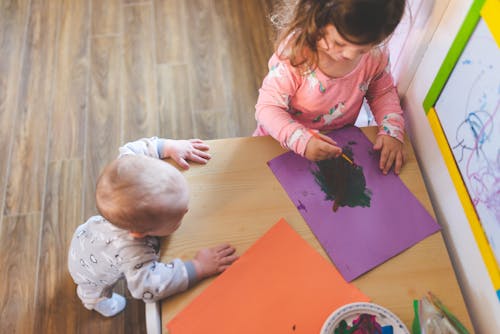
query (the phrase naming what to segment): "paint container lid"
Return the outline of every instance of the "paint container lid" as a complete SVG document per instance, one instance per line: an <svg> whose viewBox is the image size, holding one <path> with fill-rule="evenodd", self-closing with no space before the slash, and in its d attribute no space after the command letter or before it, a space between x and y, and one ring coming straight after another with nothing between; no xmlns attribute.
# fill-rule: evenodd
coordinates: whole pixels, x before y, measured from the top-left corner
<svg viewBox="0 0 500 334"><path fill-rule="evenodd" d="M326 320L321 329L320 334L333 334L335 329L338 328L341 321L345 320L348 326L352 326L353 320L357 319L362 314L374 315L377 323L381 325L383 329L383 333L404 334L410 334L407 328L401 320L393 313L387 309L379 305L372 303L358 302L344 305L333 312L330 315Z"/></svg>

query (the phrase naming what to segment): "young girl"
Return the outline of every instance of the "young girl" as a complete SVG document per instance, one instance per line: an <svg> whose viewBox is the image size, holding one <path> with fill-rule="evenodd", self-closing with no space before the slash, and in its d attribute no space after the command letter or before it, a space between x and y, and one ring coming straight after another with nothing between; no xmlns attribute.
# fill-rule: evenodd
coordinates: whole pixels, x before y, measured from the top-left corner
<svg viewBox="0 0 500 334"><path fill-rule="evenodd" d="M269 73L264 79L256 106L257 128L253 135L271 135L285 147L313 161L321 160L339 156L343 152L332 139L322 134L312 135L315 130L328 131L355 123L365 97L380 128L374 147L381 152L379 167L385 175L393 165L396 175L400 172L404 155L403 148L404 120L399 98L390 73L388 52L381 44L392 34L402 17L405 7L405 0L297 0L282 8L273 18L278 30L277 49L269 62Z"/></svg>

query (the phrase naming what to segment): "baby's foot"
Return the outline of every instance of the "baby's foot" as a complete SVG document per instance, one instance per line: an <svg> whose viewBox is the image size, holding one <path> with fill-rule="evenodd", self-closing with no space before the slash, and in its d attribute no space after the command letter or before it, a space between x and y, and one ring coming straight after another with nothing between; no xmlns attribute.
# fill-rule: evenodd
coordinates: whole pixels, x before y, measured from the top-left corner
<svg viewBox="0 0 500 334"><path fill-rule="evenodd" d="M104 299L95 305L94 310L106 317L110 317L114 316L119 313L125 308L126 304L126 299L122 296L118 294L113 293L111 298Z"/></svg>

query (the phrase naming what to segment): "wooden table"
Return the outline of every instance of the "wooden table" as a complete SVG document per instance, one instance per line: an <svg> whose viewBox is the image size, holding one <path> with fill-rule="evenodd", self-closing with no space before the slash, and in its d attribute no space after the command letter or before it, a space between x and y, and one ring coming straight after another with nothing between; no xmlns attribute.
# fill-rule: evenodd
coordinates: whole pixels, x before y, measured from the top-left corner
<svg viewBox="0 0 500 334"><path fill-rule="evenodd" d="M239 254L243 253L272 226L282 217L324 257L328 258L298 211L266 164L271 159L286 151L271 137L250 137L208 141L213 159L205 166L193 166L185 174L190 185L191 195L190 208L180 228L162 243L162 260L167 261L175 257L191 259L198 249L228 242L236 247ZM434 292L464 324L472 333L472 326L441 234L439 231L352 282L374 302L392 310L410 329L413 318L412 301L419 299L428 291ZM411 144L406 142L407 161L400 175L402 180L430 213L434 214ZM187 305L211 283L209 278L192 289L163 301L161 307L161 329L166 334L165 324ZM377 131L375 127L363 128L363 132L373 141ZM151 305L148 309L150 319L153 311Z"/></svg>

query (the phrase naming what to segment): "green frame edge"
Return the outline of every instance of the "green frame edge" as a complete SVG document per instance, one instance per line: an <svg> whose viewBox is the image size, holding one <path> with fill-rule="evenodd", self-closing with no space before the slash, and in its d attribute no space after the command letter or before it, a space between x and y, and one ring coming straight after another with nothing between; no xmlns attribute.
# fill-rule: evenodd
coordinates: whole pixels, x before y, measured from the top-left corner
<svg viewBox="0 0 500 334"><path fill-rule="evenodd" d="M428 92L423 102L423 107L426 114L428 113L431 107L433 107L436 102L450 75L475 28L480 18L480 12L486 0L475 0L466 16L466 17L451 46Z"/></svg>

